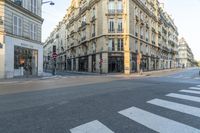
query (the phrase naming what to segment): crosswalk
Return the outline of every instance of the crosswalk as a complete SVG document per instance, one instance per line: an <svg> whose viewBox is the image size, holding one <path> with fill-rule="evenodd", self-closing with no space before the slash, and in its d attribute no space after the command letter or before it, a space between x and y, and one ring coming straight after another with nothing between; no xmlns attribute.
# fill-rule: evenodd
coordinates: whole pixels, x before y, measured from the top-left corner
<svg viewBox="0 0 200 133"><path fill-rule="evenodd" d="M144 110L140 108L133 106L131 107L117 112L118 115L122 115L125 119L128 119L140 124L143 126L148 128L154 131L162 133L200 133L200 129L185 124L168 118L166 117L161 116L150 111ZM199 118L200 118L200 108L168 100L161 99L157 98L145 102L151 106L155 106L160 107L164 109L175 111L178 113L182 113L193 116ZM94 121L89 122L71 129L70 130L71 133L113 133L115 132L111 130L112 128L111 126L109 129L109 125L105 125L99 121L98 120L94 120ZM181 100L193 102L200 103L200 85L198 85L194 87L189 87L188 89L180 90L176 93L170 93L165 95L165 97L169 97L173 99L179 99ZM194 96L190 94L195 94L195 96Z"/></svg>

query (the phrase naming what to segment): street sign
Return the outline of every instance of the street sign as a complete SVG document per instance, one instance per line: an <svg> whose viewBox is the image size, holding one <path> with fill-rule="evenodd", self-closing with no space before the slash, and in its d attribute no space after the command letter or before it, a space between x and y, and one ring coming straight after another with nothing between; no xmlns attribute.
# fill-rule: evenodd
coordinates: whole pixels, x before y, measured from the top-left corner
<svg viewBox="0 0 200 133"><path fill-rule="evenodd" d="M57 55L55 52L52 54L53 59L56 59Z"/></svg>

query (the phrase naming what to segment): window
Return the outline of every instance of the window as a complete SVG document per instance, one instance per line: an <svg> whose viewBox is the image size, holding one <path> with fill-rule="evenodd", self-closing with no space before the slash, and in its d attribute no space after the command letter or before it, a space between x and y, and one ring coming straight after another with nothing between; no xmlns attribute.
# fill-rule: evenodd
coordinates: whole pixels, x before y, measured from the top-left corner
<svg viewBox="0 0 200 133"><path fill-rule="evenodd" d="M86 22L86 17L85 14L82 18L82 22Z"/></svg>
<svg viewBox="0 0 200 133"><path fill-rule="evenodd" d="M31 4L30 8L31 6L31 12L35 13L36 15L37 11L37 0L31 0L30 4Z"/></svg>
<svg viewBox="0 0 200 133"><path fill-rule="evenodd" d="M121 25L123 25L121 17L119 20L118 18L118 32L122 32L123 28L123 26Z"/></svg>
<svg viewBox="0 0 200 133"><path fill-rule="evenodd" d="M150 40L149 39L149 33L147 29L146 31L146 41Z"/></svg>
<svg viewBox="0 0 200 133"><path fill-rule="evenodd" d="M30 25L30 38L33 40L37 40L37 25L32 23Z"/></svg>
<svg viewBox="0 0 200 133"><path fill-rule="evenodd" d="M121 13L122 13L123 9L123 5L122 0L118 0L117 7L117 11Z"/></svg>
<svg viewBox="0 0 200 133"><path fill-rule="evenodd" d="M115 51L114 39L112 38L113 39L109 39L109 47L108 45L109 51Z"/></svg>
<svg viewBox="0 0 200 133"><path fill-rule="evenodd" d="M92 13L92 17L95 17L95 11L96 13L95 8L93 8Z"/></svg>
<svg viewBox="0 0 200 133"><path fill-rule="evenodd" d="M138 35L139 29L138 25L135 25L135 34L136 38Z"/></svg>
<svg viewBox="0 0 200 133"><path fill-rule="evenodd" d="M27 9L27 4L28 4L27 0L22 0L23 7Z"/></svg>
<svg viewBox="0 0 200 133"><path fill-rule="evenodd" d="M96 44L97 43L93 42L92 47L93 52L96 52Z"/></svg>
<svg viewBox="0 0 200 133"><path fill-rule="evenodd" d="M138 51L138 41L136 39L135 42L134 47L135 51Z"/></svg>
<svg viewBox="0 0 200 133"><path fill-rule="evenodd" d="M94 22L92 25L92 37L96 36L95 35L96 29L95 28L96 26Z"/></svg>
<svg viewBox="0 0 200 133"><path fill-rule="evenodd" d="M22 19L21 18L17 16L13 16L13 34L21 36L22 34Z"/></svg>
<svg viewBox="0 0 200 133"><path fill-rule="evenodd" d="M123 51L124 50L123 43L123 39L118 39L118 51Z"/></svg>
<svg viewBox="0 0 200 133"><path fill-rule="evenodd" d="M115 4L114 0L109 0L108 9L110 13L114 13L115 9Z"/></svg>
<svg viewBox="0 0 200 133"><path fill-rule="evenodd" d="M109 29L109 32L114 32L114 19L109 19L109 24L107 25L109 25L108 29L109 27L108 31Z"/></svg>
<svg viewBox="0 0 200 133"><path fill-rule="evenodd" d="M141 34L140 38L143 39L144 31L143 27L140 27L140 36Z"/></svg>

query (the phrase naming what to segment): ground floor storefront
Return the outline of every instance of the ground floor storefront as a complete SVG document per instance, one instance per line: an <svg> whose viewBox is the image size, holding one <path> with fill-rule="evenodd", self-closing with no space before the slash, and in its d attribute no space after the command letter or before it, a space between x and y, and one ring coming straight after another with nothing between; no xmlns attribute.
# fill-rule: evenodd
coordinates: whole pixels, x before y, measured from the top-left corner
<svg viewBox="0 0 200 133"><path fill-rule="evenodd" d="M11 37L5 35L4 46L0 51L2 60L0 60L0 64L1 64L0 68L1 68L0 74L0 78L7 78L20 77L27 76L25 77L34 76L41 76L43 73L43 50L42 45L24 40Z"/></svg>
<svg viewBox="0 0 200 133"><path fill-rule="evenodd" d="M122 52L112 52L108 53L104 52L106 53L99 53L73 58L68 58L66 57L63 61L62 59L62 64L59 64L59 61L57 61L57 70L60 71L71 71L84 72L103 73L124 73L124 53ZM175 61L168 59L163 59L156 56L151 55L151 56L146 55L142 55L139 59L137 53L130 53L130 72L133 73L140 72L141 68L144 71L151 71L175 68ZM60 58L58 56L57 60Z"/></svg>

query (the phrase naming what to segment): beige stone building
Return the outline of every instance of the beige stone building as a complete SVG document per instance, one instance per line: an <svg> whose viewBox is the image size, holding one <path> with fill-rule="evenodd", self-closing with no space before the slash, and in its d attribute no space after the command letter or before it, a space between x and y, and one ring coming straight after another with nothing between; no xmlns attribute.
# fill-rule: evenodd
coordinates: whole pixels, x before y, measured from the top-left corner
<svg viewBox="0 0 200 133"><path fill-rule="evenodd" d="M181 38L179 41L179 48L178 46L179 52L179 62L180 66L185 67L193 67L194 65L194 61L195 63L194 58L194 56L191 49L188 44L184 38Z"/></svg>
<svg viewBox="0 0 200 133"><path fill-rule="evenodd" d="M21 76L29 76L42 75L43 71L43 48L41 42L41 27L43 20L41 17L41 12L42 0L0 0L0 46L1 44L0 51L0 78L9 78Z"/></svg>
<svg viewBox="0 0 200 133"><path fill-rule="evenodd" d="M157 0L72 0L63 22L64 23L66 32L65 48L63 55L61 55L64 60L63 64L65 64L64 70L71 71L100 72L107 73L120 72L128 74L132 72L139 72L141 68L145 71L173 68L177 66L178 44L178 34L177 29L171 17L165 12L163 10ZM52 33L43 46L47 56L53 48L48 49L47 46L52 47L51 45L56 45L55 43L49 43L48 40L53 40L51 42L55 42ZM59 25L57 29L63 29ZM57 69L59 65L59 61L57 61ZM55 31L57 35L60 31ZM59 60L59 56L57 60Z"/></svg>

